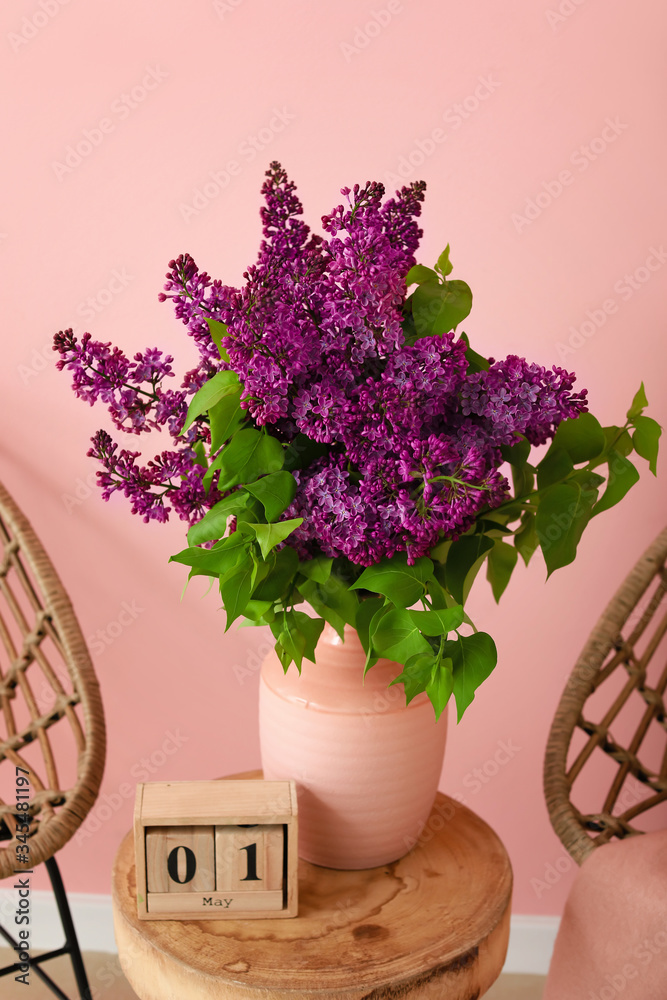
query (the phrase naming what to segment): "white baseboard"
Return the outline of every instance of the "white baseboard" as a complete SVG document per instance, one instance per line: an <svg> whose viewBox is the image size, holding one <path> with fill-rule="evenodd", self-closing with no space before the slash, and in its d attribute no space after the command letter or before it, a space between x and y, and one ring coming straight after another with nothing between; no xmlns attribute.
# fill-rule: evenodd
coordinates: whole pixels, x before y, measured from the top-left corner
<svg viewBox="0 0 667 1000"><path fill-rule="evenodd" d="M546 974L548 968L560 918L553 916L514 915L511 920L510 942L504 972ZM78 893L68 893L70 907L82 950L114 953L116 949L114 937L110 896ZM40 950L56 948L62 944L62 932L53 895L49 892L36 890L31 893L31 949ZM17 903L17 890L2 888L0 892L0 919L8 930L12 933Z"/></svg>
<svg viewBox="0 0 667 1000"><path fill-rule="evenodd" d="M503 971L507 973L539 974L545 976L548 970L560 921L558 916L513 915L511 919L510 937L507 957Z"/></svg>
<svg viewBox="0 0 667 1000"><path fill-rule="evenodd" d="M68 900L81 949L88 951L115 952L116 948L113 929L111 899L110 895L75 893L67 893ZM53 893L47 890L33 890L30 894L30 950L51 950L63 945L63 934ZM4 888L0 889L0 921L16 939L15 915L18 895L17 890Z"/></svg>

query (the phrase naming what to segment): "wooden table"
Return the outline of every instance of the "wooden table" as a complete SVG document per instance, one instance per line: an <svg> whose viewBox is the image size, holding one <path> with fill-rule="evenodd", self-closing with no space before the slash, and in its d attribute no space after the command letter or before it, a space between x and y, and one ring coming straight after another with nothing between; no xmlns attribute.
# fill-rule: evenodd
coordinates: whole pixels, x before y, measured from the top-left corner
<svg viewBox="0 0 667 1000"><path fill-rule="evenodd" d="M113 870L113 901L115 932L121 967L140 1000L227 1000L231 998L274 1000L315 1000L397 1000L407 997L455 1000L474 1000L484 994L499 975L505 958L509 934L512 871L505 849L491 828L467 808L440 793L417 845L404 858L387 866L359 871L337 871L299 861L299 917L290 919L179 921L140 921L137 917L133 834L123 840Z"/></svg>

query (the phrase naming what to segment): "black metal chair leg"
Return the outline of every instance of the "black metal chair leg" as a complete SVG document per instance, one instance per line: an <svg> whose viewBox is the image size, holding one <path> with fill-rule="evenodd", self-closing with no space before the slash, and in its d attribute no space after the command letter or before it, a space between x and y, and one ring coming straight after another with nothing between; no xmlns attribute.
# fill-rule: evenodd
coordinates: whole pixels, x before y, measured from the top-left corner
<svg viewBox="0 0 667 1000"><path fill-rule="evenodd" d="M29 963L30 968L59 1000L71 1000L67 996L53 980L41 968L40 961L49 960L49 957L56 957L62 952L58 951L57 952L39 956L36 958L30 958ZM9 934L4 927L0 925L0 934L11 947L18 950L20 946L18 941ZM10 975L21 971L21 963L16 962L0 969L0 976Z"/></svg>
<svg viewBox="0 0 667 1000"><path fill-rule="evenodd" d="M69 953L78 990L81 1000L92 1000L92 996L69 906L62 879L55 857L50 857L45 863L49 875L65 937L65 950Z"/></svg>

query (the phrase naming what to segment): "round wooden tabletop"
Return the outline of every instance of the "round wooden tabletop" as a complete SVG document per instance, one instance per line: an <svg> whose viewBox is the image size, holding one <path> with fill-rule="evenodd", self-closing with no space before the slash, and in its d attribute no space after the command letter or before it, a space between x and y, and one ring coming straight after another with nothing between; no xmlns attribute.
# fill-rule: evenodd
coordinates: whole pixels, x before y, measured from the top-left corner
<svg viewBox="0 0 667 1000"><path fill-rule="evenodd" d="M114 924L120 962L127 979L141 1000L219 1000L255 996L270 1000L325 997L329 1000L380 1000L406 997L459 1000L481 997L498 976L504 963L509 935L512 871L505 849L491 828L466 807L439 792L430 817L415 847L401 860L375 869L340 871L299 862L299 915L292 919L152 921L137 918L133 834L123 840L113 870Z"/></svg>

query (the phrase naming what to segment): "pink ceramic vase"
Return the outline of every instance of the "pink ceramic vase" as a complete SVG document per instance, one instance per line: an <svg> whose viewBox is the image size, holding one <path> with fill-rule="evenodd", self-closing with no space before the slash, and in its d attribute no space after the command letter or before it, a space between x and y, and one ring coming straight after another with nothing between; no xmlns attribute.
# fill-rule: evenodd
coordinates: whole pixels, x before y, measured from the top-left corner
<svg viewBox="0 0 667 1000"><path fill-rule="evenodd" d="M259 701L261 751L264 777L269 780L293 778L297 781L299 813L299 856L313 863L339 869L363 869L387 864L405 855L415 843L432 807L442 769L447 725L445 712L436 725L433 709L426 695L421 693L406 708L403 685L386 686L403 670L398 664L382 659L363 677L365 655L356 631L346 626L344 644L333 629L326 626L316 650L316 664L304 659L301 676L292 664L286 674L273 651L262 664Z"/></svg>

